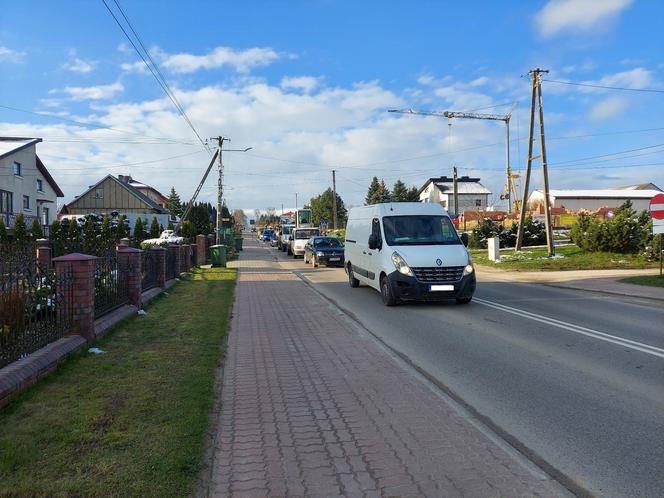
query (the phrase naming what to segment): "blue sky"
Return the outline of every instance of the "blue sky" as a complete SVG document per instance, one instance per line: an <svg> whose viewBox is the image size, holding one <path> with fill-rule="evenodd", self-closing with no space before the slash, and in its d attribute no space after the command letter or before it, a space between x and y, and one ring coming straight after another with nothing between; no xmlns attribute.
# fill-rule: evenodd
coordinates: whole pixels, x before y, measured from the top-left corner
<svg viewBox="0 0 664 498"><path fill-rule="evenodd" d="M338 169L338 191L348 205L361 204L371 176L383 177L389 185L399 178L419 187L427 177L450 173L454 163L462 174L477 176L492 190L496 203L503 187L504 132L500 122L454 120L450 129L447 119L388 114L389 107L505 113L516 104L512 125L512 167L519 171L525 163L529 92L528 70L537 66L551 70L547 79L640 89L664 89L664 37L661 32L664 3L653 0L571 0L492 2L300 1L186 2L118 0L169 82L201 136L229 135L233 148L254 147L248 154L226 153L226 198L232 208L293 207L296 191L301 201L319 193L331 184L331 169ZM55 2L31 0L22 3L3 1L0 11L0 105L50 115L45 117L0 107L0 134L43 137L38 151L70 199L106 174L129 174L166 192L174 185L184 198L190 197L208 161L206 152L145 68L100 0ZM596 188L651 181L664 187L664 145L664 124L664 93L603 90L544 82L543 92L552 188ZM202 200L215 198L215 181L211 178L202 193Z"/></svg>

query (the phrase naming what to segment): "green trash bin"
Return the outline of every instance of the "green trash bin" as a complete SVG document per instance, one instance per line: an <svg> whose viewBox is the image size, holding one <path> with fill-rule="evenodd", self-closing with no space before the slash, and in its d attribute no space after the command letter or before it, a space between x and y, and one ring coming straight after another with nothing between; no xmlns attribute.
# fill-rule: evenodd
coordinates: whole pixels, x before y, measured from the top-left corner
<svg viewBox="0 0 664 498"><path fill-rule="evenodd" d="M222 245L213 245L209 247L210 253L211 262L213 267L226 267L226 246Z"/></svg>
<svg viewBox="0 0 664 498"><path fill-rule="evenodd" d="M238 252L243 250L243 237L235 237L235 250L238 251Z"/></svg>

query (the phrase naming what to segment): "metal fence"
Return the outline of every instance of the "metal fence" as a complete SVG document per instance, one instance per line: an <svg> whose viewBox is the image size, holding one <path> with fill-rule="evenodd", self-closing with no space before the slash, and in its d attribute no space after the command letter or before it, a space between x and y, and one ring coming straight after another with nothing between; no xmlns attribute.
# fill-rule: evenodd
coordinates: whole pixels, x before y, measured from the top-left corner
<svg viewBox="0 0 664 498"><path fill-rule="evenodd" d="M34 244L11 245L0 245L0 368L9 364L64 336L71 327L73 306L72 300L73 273L71 267L60 266L57 273L54 268L41 268L36 259L36 252Z"/></svg>
<svg viewBox="0 0 664 498"><path fill-rule="evenodd" d="M173 251L172 251L167 248L166 253L166 281L175 278L178 274L177 262L176 257Z"/></svg>
<svg viewBox="0 0 664 498"><path fill-rule="evenodd" d="M121 271L118 264L118 258L116 253L112 253L98 258L96 261L95 278L95 319L129 302L127 279L127 271Z"/></svg>
<svg viewBox="0 0 664 498"><path fill-rule="evenodd" d="M142 254L142 280L141 284L142 292L153 288L157 286L157 264L156 257L153 251L145 250Z"/></svg>

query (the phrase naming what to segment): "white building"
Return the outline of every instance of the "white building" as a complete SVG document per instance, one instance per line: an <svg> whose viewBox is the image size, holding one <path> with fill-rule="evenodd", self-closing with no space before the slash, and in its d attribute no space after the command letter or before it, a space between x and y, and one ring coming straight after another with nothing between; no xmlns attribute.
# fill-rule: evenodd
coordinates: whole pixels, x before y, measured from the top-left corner
<svg viewBox="0 0 664 498"><path fill-rule="evenodd" d="M23 212L28 230L37 218L45 228L55 219L57 208L57 198L65 196L36 153L36 144L43 140L39 138L28 138L0 137L0 216L9 230L13 228L16 216L19 212Z"/></svg>
<svg viewBox="0 0 664 498"><path fill-rule="evenodd" d="M471 178L467 176L462 176L457 178L458 205L458 213L462 213L465 211L486 211L488 204L488 198L491 193L488 189L481 184L479 178ZM436 178L429 178L418 191L420 202L436 202L441 204L443 208L453 212L454 208L454 188L453 179L448 177L443 176Z"/></svg>
<svg viewBox="0 0 664 498"><path fill-rule="evenodd" d="M593 211L602 208L616 208L628 201L632 201L633 209L637 211L647 210L650 200L662 191L654 185L650 184L656 189L641 189L630 187L610 189L560 190L550 190L549 194L550 204L552 208L560 208L575 212L581 209ZM542 190L534 190L529 196L527 204L529 210L538 210L540 205L544 204L544 195Z"/></svg>

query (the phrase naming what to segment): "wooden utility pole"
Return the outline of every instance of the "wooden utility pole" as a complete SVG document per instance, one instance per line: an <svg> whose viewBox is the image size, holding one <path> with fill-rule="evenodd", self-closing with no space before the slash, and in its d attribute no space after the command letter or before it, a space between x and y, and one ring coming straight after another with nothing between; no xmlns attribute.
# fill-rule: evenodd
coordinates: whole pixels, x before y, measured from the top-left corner
<svg viewBox="0 0 664 498"><path fill-rule="evenodd" d="M548 70L543 70L536 68L529 72L532 79L532 88L529 133L528 152L525 178L523 196L521 204L516 246L515 251L521 250L523 239L524 226L525 222L529 189L532 161L541 157L542 166L545 224L547 240L548 256L550 257L555 255L553 240L548 175L543 117L542 95L541 86L541 73L548 73ZM538 107L538 114L540 141L540 155L536 156L532 155L533 151L534 131L535 109L536 104Z"/></svg>
<svg viewBox="0 0 664 498"><path fill-rule="evenodd" d="M337 228L337 210L336 187L336 171L332 169L333 191L333 229L336 230Z"/></svg>
<svg viewBox="0 0 664 498"><path fill-rule="evenodd" d="M217 245L221 244L221 232L223 224L222 219L222 208L223 186L223 167L222 156L223 144L226 140L230 141L231 140L221 136L217 137L219 151L218 160L218 181L217 204L216 229L216 243Z"/></svg>

